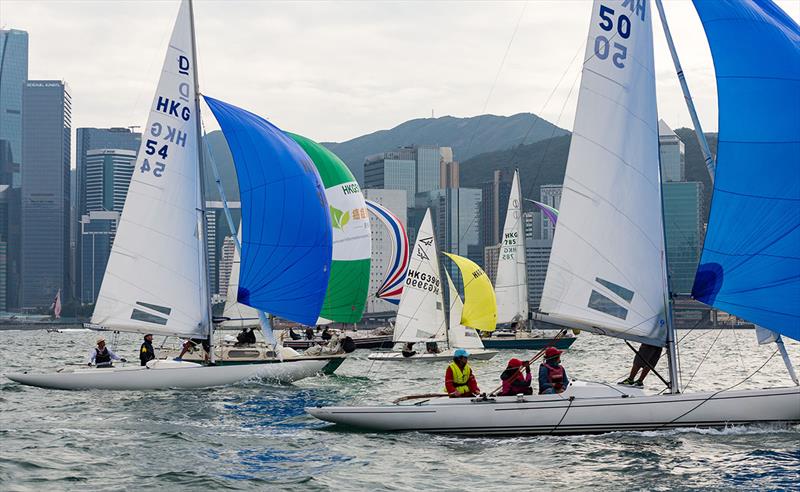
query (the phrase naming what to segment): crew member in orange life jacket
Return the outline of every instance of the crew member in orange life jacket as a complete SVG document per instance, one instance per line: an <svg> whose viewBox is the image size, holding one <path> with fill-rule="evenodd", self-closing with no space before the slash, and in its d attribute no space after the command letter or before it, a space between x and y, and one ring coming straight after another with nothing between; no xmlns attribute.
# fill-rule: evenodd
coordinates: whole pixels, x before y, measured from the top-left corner
<svg viewBox="0 0 800 492"><path fill-rule="evenodd" d="M562 352L556 348L551 346L546 349L545 354L545 361L540 365L539 372L539 394L551 394L563 392L569 386L569 380L566 371L560 364L560 356Z"/></svg>

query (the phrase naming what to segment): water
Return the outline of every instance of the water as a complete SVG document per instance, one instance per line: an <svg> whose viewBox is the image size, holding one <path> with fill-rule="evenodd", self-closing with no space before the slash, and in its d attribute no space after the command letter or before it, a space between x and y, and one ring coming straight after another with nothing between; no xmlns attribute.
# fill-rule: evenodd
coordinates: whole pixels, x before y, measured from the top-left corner
<svg viewBox="0 0 800 492"><path fill-rule="evenodd" d="M493 438L467 438L414 433L390 434L340 432L304 414L305 405L382 403L407 394L440 390L445 364L402 365L370 362L365 351L358 351L342 365L336 376L314 378L289 387L253 382L221 389L152 392L54 391L25 387L0 377L0 490L183 489L400 490L485 488L494 489L733 489L799 489L800 485L800 426L735 427L723 430L682 429L656 432L623 432L592 436ZM685 384L707 353L689 388L695 390L721 389L739 383L771 357L775 345L757 346L750 331L698 331L685 334L681 350ZM96 333L51 334L41 331L0 331L0 374L22 369L55 370L67 362L80 362L93 344ZM562 361L572 378L617 381L626 376L633 355L621 341L583 333ZM739 389L790 385L778 354ZM532 354L504 352L490 361L472 363L483 391L493 389L508 358ZM111 346L122 356L135 360L139 343L137 335L123 335ZM800 343L786 341L795 362L800 360ZM660 391L658 379L651 374L647 382L652 391ZM663 359L658 370L667 373Z"/></svg>

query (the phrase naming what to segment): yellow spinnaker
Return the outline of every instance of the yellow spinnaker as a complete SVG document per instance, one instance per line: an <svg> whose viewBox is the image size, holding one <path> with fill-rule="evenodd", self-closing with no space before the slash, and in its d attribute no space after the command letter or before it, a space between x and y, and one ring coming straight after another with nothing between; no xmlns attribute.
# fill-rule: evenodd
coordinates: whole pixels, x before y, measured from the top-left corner
<svg viewBox="0 0 800 492"><path fill-rule="evenodd" d="M461 322L465 326L482 331L491 331L495 330L497 318L497 307L495 293L488 277L479 265L466 258L454 254L444 253L455 262L461 272L464 283L465 296Z"/></svg>

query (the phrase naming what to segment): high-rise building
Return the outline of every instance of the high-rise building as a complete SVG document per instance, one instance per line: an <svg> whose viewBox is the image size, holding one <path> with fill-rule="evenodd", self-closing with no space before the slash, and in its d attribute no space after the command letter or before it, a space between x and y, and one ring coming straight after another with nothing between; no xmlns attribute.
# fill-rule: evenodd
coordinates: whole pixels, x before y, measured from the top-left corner
<svg viewBox="0 0 800 492"><path fill-rule="evenodd" d="M560 209L560 203L563 185L558 184L551 184L547 185L542 185L540 189L540 201L545 204L556 209ZM555 232L555 224L548 219L545 214L541 214L541 238L552 240Z"/></svg>
<svg viewBox="0 0 800 492"><path fill-rule="evenodd" d="M83 195L80 201L84 207L84 213L80 215L76 246L78 253L75 261L79 299L82 303L91 303L95 302L110 253L119 218L123 208L134 169L136 158L136 151L119 149L99 149L86 152L82 160Z"/></svg>
<svg viewBox="0 0 800 492"><path fill-rule="evenodd" d="M234 238L229 235L224 238L219 266L218 281L218 295L225 296L228 288L233 264L235 249L235 245Z"/></svg>
<svg viewBox="0 0 800 492"><path fill-rule="evenodd" d="M225 295L227 287L227 280L224 286L220 283L221 264L223 257L225 242L229 237L232 241L230 228L225 212L223 202L206 200L208 262L208 273L210 292ZM227 203L236 231L241 223L241 201L228 201Z"/></svg>
<svg viewBox="0 0 800 492"><path fill-rule="evenodd" d="M495 284L496 280L501 244L489 246L484 247L483 268L493 285Z"/></svg>
<svg viewBox="0 0 800 492"><path fill-rule="evenodd" d="M526 239L526 274L528 286L528 301L530 310L538 309L540 304L552 245L552 239Z"/></svg>
<svg viewBox="0 0 800 492"><path fill-rule="evenodd" d="M71 140L71 100L68 87L64 82L55 80L32 80L26 82L23 89L22 154L22 288L21 303L23 307L39 307L49 305L58 289L62 289L62 299L71 299L69 272L70 216L70 194L69 183Z"/></svg>
<svg viewBox="0 0 800 492"><path fill-rule="evenodd" d="M0 219L6 222L5 234L0 240L6 243L7 254L0 268L5 268L6 272L5 284L0 289L6 289L6 294L0 302L5 303L8 309L17 308L19 304L21 272L21 189L22 137L22 114L23 110L22 97L23 86L28 77L28 33L22 30L10 29L0 29L0 185L8 185L12 188L7 190L5 216Z"/></svg>
<svg viewBox="0 0 800 492"><path fill-rule="evenodd" d="M500 244L503 224L507 210L513 176L513 171L505 170L495 170L491 181L486 182L481 186L482 200L480 214L480 244L485 247Z"/></svg>
<svg viewBox="0 0 800 492"><path fill-rule="evenodd" d="M88 195L87 182L87 160L90 152L108 149L134 152L134 161L141 142L141 133L135 132L128 128L113 127L109 128L93 128L85 127L76 129L76 163L73 193L71 207L73 211L71 223L72 227L72 240L75 244L75 251L74 270L79 273L75 276L77 280L77 292L84 292L81 283L83 277L82 254L83 248L81 244L82 237L80 227L83 216L91 211L104 210L96 208L87 207L86 199ZM111 208L105 208L105 210L112 210Z"/></svg>
<svg viewBox="0 0 800 492"><path fill-rule="evenodd" d="M392 243L389 232L385 228L383 224L370 213L371 241L372 254L371 259L369 291L365 313L376 313L398 310L396 305L375 297L375 293L382 284L391 265L389 263L392 256ZM407 213L408 208L407 195L404 190L380 189L363 189L365 198L380 204L388 209L398 217L408 228Z"/></svg>
<svg viewBox="0 0 800 492"><path fill-rule="evenodd" d="M442 169L443 163L453 163L453 153L451 147L440 147L432 145L403 146L395 150L369 156L365 159L364 170L364 187L370 189L401 189L407 191L407 202L409 206L413 206L415 194L442 188ZM452 177L452 165L448 167ZM456 163L455 168L456 176L458 172Z"/></svg>
<svg viewBox="0 0 800 492"><path fill-rule="evenodd" d="M16 168L12 182L0 184L11 184L15 187L21 187L21 180L19 168L22 162L22 133L23 87L28 77L28 32L11 28L10 30L0 30L0 139L9 142L13 162Z"/></svg>
<svg viewBox="0 0 800 492"><path fill-rule="evenodd" d="M423 215L426 208L431 208L434 229L440 251L474 258L480 250L480 208L482 193L480 189L466 188L450 188L433 190L417 194L415 202L416 216ZM453 262L446 260L443 264L459 288L460 284L461 275Z"/></svg>
<svg viewBox="0 0 800 492"><path fill-rule="evenodd" d="M659 134L659 146L662 178L662 182L681 182L685 181L685 153L684 144L674 132L663 120L659 120L658 124Z"/></svg>
<svg viewBox="0 0 800 492"><path fill-rule="evenodd" d="M448 161L443 158L440 164L440 177L439 188L460 188L460 175L459 163L456 161Z"/></svg>
<svg viewBox="0 0 800 492"><path fill-rule="evenodd" d="M703 184L699 182L667 182L662 185L664 205L664 213L668 268L671 292L675 294L690 294L701 253L703 234L703 223L702 196Z"/></svg>
<svg viewBox="0 0 800 492"><path fill-rule="evenodd" d="M8 306L7 299L7 290L8 286L7 277L7 267L8 245L7 241L8 233L8 217L9 199L12 190L10 184L0 184L0 311L6 311Z"/></svg>

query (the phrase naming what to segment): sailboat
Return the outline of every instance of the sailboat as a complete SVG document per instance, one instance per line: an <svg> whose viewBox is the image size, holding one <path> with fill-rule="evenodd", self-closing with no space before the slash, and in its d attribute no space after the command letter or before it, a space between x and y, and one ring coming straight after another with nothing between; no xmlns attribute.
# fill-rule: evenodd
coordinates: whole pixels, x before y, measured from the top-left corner
<svg viewBox="0 0 800 492"><path fill-rule="evenodd" d="M408 269L409 259L409 250L408 239L405 228L401 220L387 208L376 202L366 199L367 208L383 225L389 233L389 239L392 245L392 253L384 280L375 295L379 298L399 306Z"/></svg>
<svg viewBox="0 0 800 492"><path fill-rule="evenodd" d="M448 326L445 316L445 303L440 273L439 252L433 228L430 211L428 208L420 226L411 257L405 283L399 305L393 338L395 344L437 343L448 343L448 350L432 352L416 353L410 356L404 356L402 352L376 352L367 356L371 360L403 362L419 360L434 361L451 360L456 347L449 344ZM480 314L478 321L479 328L489 330L494 329L496 314L491 284L483 271L473 263L460 265L461 258L451 256L461 269L470 268L469 277L477 280L474 289L479 289L482 284L479 276L489 285L484 285L484 295L467 299L468 305L464 308ZM471 351L473 359L491 359L497 352L484 350L482 346L478 349ZM486 286L492 297L487 298L485 291Z"/></svg>
<svg viewBox="0 0 800 492"><path fill-rule="evenodd" d="M175 23L126 200L91 323L110 330L179 337L208 339L213 343L206 240L200 110L192 1L182 0ZM243 215L242 272L239 285L238 301L288 319L314 322L321 309L329 274L331 258L330 217L320 179L309 157L296 143L261 117L213 98L205 97L227 140L237 168ZM317 374L329 361L323 360L288 360L267 364L213 365L214 352L212 348L210 365L162 359L151 360L144 366L121 365L111 368L67 368L52 374L17 373L7 375L13 381L46 388L128 390L216 387L259 377L286 383Z"/></svg>
<svg viewBox="0 0 800 492"><path fill-rule="evenodd" d="M551 316L600 334L668 347L671 385L667 394L648 395L641 389L613 384L573 381L562 394L461 399L437 398L420 402L368 407L309 407L306 412L323 420L379 431L415 431L482 435L591 433L627 430L659 430L680 427L716 427L756 423L800 423L800 386L736 390L742 382L716 391L682 393L679 382L675 335L671 321L661 200L651 12L649 1L595 0L593 10L559 218L541 306ZM796 112L800 61L800 28L769 0L694 0L711 45L718 82L720 113L719 156L707 245L696 278L695 295L755 321L774 332L798 339L800 276L797 256L799 185L796 165L800 128ZM760 232L741 236L737 225L748 220L739 215L756 219L748 230ZM779 209L764 222L763 212ZM760 46L758 50L741 50L742 46Z"/></svg>
<svg viewBox="0 0 800 492"><path fill-rule="evenodd" d="M568 336L556 338L535 335L529 330L528 323L529 315L524 224L522 218L522 201L519 171L515 170L513 177L503 232L503 236L498 262L495 289L497 304L498 324L513 325L511 330L500 330L483 339L483 343L487 348L498 349L541 349L552 345L562 349L570 348L576 337Z"/></svg>

